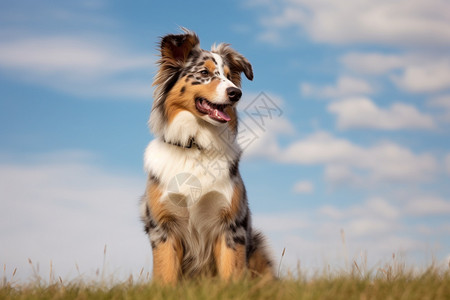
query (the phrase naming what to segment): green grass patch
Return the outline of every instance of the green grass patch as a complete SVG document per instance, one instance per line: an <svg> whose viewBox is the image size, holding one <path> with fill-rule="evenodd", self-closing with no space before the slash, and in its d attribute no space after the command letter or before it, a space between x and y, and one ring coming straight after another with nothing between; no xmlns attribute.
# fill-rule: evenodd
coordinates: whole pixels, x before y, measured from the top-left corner
<svg viewBox="0 0 450 300"><path fill-rule="evenodd" d="M350 272L338 271L333 273L327 272L311 276L293 275L287 275L278 280L252 279L244 279L234 282L224 282L216 278L209 278L193 280L184 280L173 286L163 286L141 279L136 282L130 277L129 281L118 283L92 282L84 282L80 280L69 282L58 280L54 283L45 283L41 280L37 280L24 284L19 284L4 279L0 291L0 299L162 299L166 300L175 299L234 299L238 300L261 299L406 299L450 299L450 271L431 267L424 271L419 272L407 271L403 268L386 267L382 269L378 269L375 274L362 274L357 264Z"/></svg>

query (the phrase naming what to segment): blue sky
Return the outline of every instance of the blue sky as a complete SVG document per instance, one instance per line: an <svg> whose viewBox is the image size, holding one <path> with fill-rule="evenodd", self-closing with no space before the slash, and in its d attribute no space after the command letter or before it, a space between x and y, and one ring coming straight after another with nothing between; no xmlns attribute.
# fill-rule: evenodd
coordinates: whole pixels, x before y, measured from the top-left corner
<svg viewBox="0 0 450 300"><path fill-rule="evenodd" d="M295 268L298 260L307 269L320 268L327 264L337 268L345 265L346 261L367 256L370 268L379 268L395 254L420 267L433 260L443 264L450 259L450 77L450 4L444 0L390 1L314 1L300 0L280 1L249 0L224 3L207 2L99 1L56 2L52 1L0 1L0 22L0 263L6 265L8 274L18 267L17 277L27 278L31 272L27 258L39 263L41 271L45 276L51 261L56 272L63 277L77 277L76 264L82 274L91 275L102 266L103 250L107 244L107 269L118 277L151 269L150 247L139 222L137 204L145 185L142 157L146 145L152 138L146 124L150 110L158 37L179 31L180 25L198 33L203 48L208 49L215 42L229 42L252 63L255 77L252 82L243 79L244 96L240 104L241 128L250 128L256 138L246 147L241 167L256 225L267 233L275 255L278 260L284 247L283 269ZM247 112L261 104L261 91L279 110L259 127Z"/></svg>

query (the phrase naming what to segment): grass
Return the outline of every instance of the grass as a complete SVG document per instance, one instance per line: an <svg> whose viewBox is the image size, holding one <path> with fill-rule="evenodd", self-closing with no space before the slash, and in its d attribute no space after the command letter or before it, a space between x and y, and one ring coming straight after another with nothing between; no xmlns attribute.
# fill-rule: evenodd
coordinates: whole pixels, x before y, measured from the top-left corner
<svg viewBox="0 0 450 300"><path fill-rule="evenodd" d="M44 282L40 276L25 284L14 283L14 275L9 279L4 278L0 288L0 299L172 299L273 299L423 299L450 299L450 268L443 269L432 266L420 272L407 269L404 264L394 262L374 271L366 271L363 263L359 264L354 261L349 271L338 271L334 272L326 271L310 276L303 275L299 270L296 275L290 274L284 275L278 280L271 281L264 279L243 279L238 281L226 283L215 278L209 278L193 280L185 280L174 286L162 286L148 281L147 276L141 276L135 281L132 276L125 282L109 284L103 280L90 282L84 282L80 279L70 282L65 282L60 278L56 279L50 274L49 282Z"/></svg>
<svg viewBox="0 0 450 300"><path fill-rule="evenodd" d="M26 283L21 283L15 279L16 269L7 277L5 264L3 270L3 277L0 282L0 300L17 299L153 299L184 299L188 300L217 299L249 300L254 299L329 299L337 300L342 299L350 300L355 299L405 299L409 300L420 299L434 299L439 300L450 299L450 261L448 266L438 266L434 264L420 271L415 268L407 267L405 263L394 254L391 261L381 267L369 269L367 265L367 255L363 255L358 259L350 261L346 258L346 265L345 269L333 271L329 268L312 275L301 268L299 264L295 273L280 274L281 266L281 261L284 257L285 249L283 250L277 272L279 279L271 280L264 278L255 279L245 278L229 282L222 281L217 278L204 278L192 280L183 280L174 286L164 286L150 281L150 274L142 270L136 279L131 274L127 281L119 282L106 276L106 247L105 245L102 270L97 270L95 279L89 279L81 274L77 265L78 277L71 281L65 281L60 277L54 274L52 262L50 262L50 274L46 280L39 273L39 268L29 259L30 267L34 274L33 278ZM345 247L345 234L341 232L342 239Z"/></svg>

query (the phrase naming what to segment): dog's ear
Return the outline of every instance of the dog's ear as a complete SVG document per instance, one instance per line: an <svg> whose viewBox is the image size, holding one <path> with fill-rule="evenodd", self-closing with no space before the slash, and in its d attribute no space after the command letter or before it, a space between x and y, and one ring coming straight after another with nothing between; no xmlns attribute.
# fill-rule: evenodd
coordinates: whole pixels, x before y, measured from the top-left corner
<svg viewBox="0 0 450 300"><path fill-rule="evenodd" d="M157 135L163 135L164 123L164 107L165 97L176 83L179 75L190 55L194 55L195 51L200 52L199 41L198 36L194 33L182 27L184 34L170 34L161 38L160 45L160 59L158 60L159 68L154 80L153 86L156 86L154 93L154 100L150 120L150 126L153 132Z"/></svg>
<svg viewBox="0 0 450 300"><path fill-rule="evenodd" d="M173 66L179 66L184 64L187 60L190 54L193 49L199 49L199 38L195 33L183 28L184 34L171 34L164 36L161 40L160 47L161 55L160 64L169 64Z"/></svg>
<svg viewBox="0 0 450 300"><path fill-rule="evenodd" d="M242 71L249 80L253 80L253 72L252 67L249 61L242 55L230 47L230 45L222 43L217 46L213 46L212 51L222 56L229 67L231 72L232 82L239 86L240 86L240 75Z"/></svg>
<svg viewBox="0 0 450 300"><path fill-rule="evenodd" d="M160 92L162 95L166 94L172 88L176 81L181 69L183 68L190 55L195 51L200 51L198 36L195 33L183 28L184 34L170 34L161 38L160 47L160 59L158 60L159 68L158 72L153 83L153 86L160 86Z"/></svg>

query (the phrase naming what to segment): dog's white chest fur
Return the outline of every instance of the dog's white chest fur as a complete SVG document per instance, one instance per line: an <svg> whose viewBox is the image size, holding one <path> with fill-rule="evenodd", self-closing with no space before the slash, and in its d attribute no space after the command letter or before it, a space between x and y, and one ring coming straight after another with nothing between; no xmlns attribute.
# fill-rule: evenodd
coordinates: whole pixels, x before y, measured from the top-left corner
<svg viewBox="0 0 450 300"><path fill-rule="evenodd" d="M189 207L195 204L209 194L214 193L220 194L229 205L233 192L234 184L230 177L230 167L239 156L241 151L234 140L227 140L227 135L222 131L229 129L213 127L207 124L200 124L189 112L181 112L173 121L165 137L158 138L149 143L145 153L144 166L146 171L157 178L163 194L160 201L186 201L182 205ZM196 145L189 148L174 145L172 141L186 145L188 140L194 136ZM203 126L209 126L208 130Z"/></svg>
<svg viewBox="0 0 450 300"><path fill-rule="evenodd" d="M177 196L184 196L186 201L185 205L189 207L193 205L197 202L204 196L212 192L220 192L227 201L231 201L231 197L233 192L233 182L230 180L229 173L230 162L224 157L220 157L211 152L211 157L195 147L189 148L185 148L166 143L160 139L154 139L148 146L145 153L145 168L148 173L158 178L159 186L162 190L163 194L160 201L177 201Z"/></svg>

